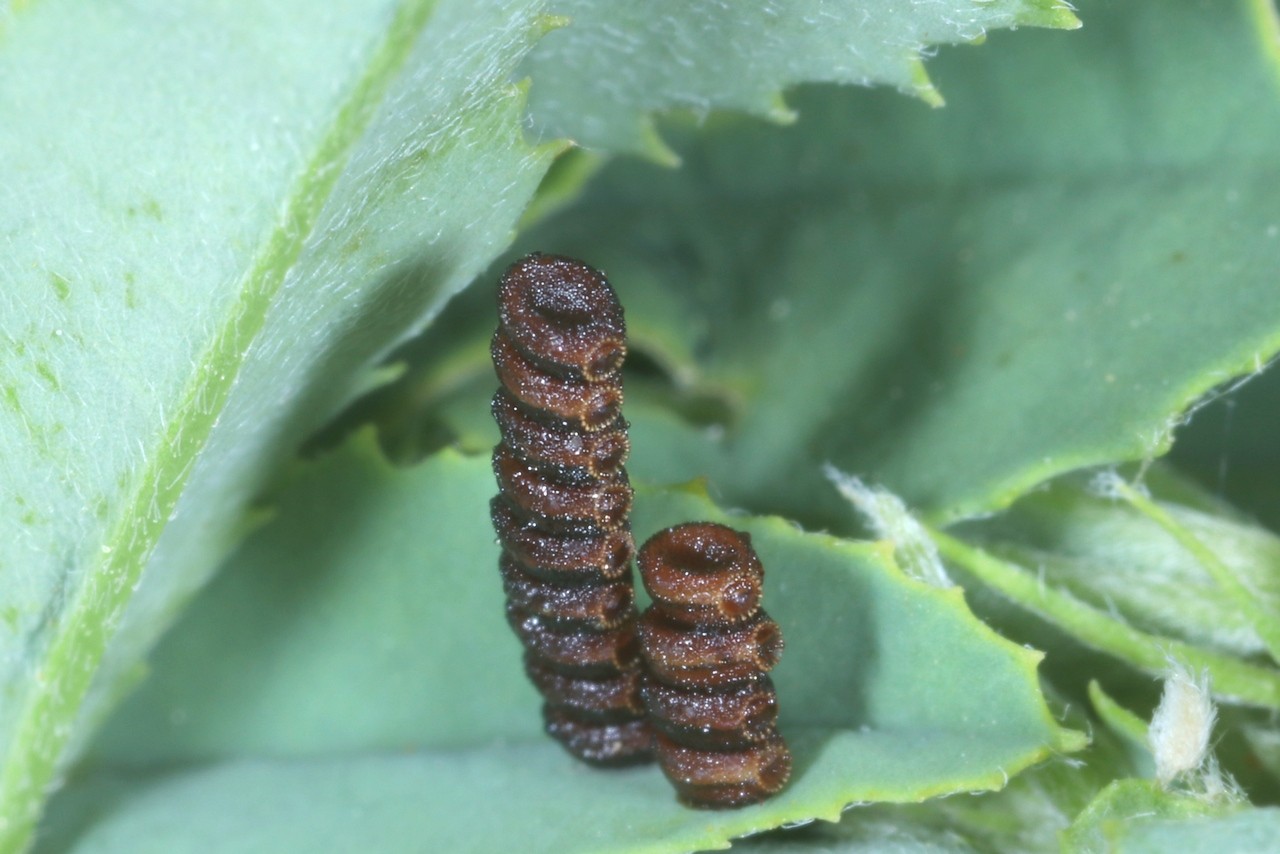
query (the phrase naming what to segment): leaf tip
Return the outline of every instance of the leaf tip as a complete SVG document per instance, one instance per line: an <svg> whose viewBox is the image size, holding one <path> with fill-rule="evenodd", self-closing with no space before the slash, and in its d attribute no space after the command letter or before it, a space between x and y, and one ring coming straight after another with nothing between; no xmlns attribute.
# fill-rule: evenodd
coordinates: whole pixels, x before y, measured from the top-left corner
<svg viewBox="0 0 1280 854"><path fill-rule="evenodd" d="M1077 30L1083 25L1071 5L1061 0L1049 0L1045 2L1035 3L1020 13L1015 20L1019 25L1067 30Z"/></svg>
<svg viewBox="0 0 1280 854"><path fill-rule="evenodd" d="M551 158L551 165L523 214L511 238L512 243L517 234L526 230L567 206L579 196L582 188L607 160L603 155L586 151L568 138L557 138L541 143L535 150L536 156Z"/></svg>
<svg viewBox="0 0 1280 854"><path fill-rule="evenodd" d="M922 57L916 54L909 59L909 82L905 90L921 100L929 106L936 108L945 106L945 100L933 83L928 74Z"/></svg>
<svg viewBox="0 0 1280 854"><path fill-rule="evenodd" d="M700 476L687 481L667 487L671 492L680 493L714 504L709 491L709 480L707 476Z"/></svg>
<svg viewBox="0 0 1280 854"><path fill-rule="evenodd" d="M780 125L787 125L794 124L800 114L787 103L784 94L780 91L776 91L769 96L764 111L764 116L770 121Z"/></svg>
<svg viewBox="0 0 1280 854"><path fill-rule="evenodd" d="M678 168L682 163L681 158L661 137L657 130L651 115L645 115L640 120L638 130L638 153L659 165L670 168Z"/></svg>
<svg viewBox="0 0 1280 854"><path fill-rule="evenodd" d="M1066 727L1058 727L1057 732L1057 743L1055 747L1056 751L1062 753L1074 753L1085 749L1090 745L1091 739L1087 733Z"/></svg>
<svg viewBox="0 0 1280 854"><path fill-rule="evenodd" d="M1087 687L1087 695L1095 712L1105 725L1136 747L1146 749L1147 727L1145 722L1106 693L1098 679L1091 679Z"/></svg>

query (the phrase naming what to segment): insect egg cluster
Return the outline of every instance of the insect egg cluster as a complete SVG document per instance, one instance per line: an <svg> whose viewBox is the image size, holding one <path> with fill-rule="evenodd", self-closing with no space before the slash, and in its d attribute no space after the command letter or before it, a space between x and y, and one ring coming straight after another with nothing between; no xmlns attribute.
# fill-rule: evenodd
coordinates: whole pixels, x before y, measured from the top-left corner
<svg viewBox="0 0 1280 854"><path fill-rule="evenodd" d="M503 276L499 289L499 324L490 349L501 386L491 404L502 438L492 457L500 494L491 501L491 518L503 550L500 560L509 622L524 646L526 672L543 697L546 730L577 758L597 764L623 764L651 757L652 737L639 692L642 679L631 565L635 550L629 520L633 493L624 466L629 450L626 421L621 416L622 393L620 370L627 350L622 308L604 276L586 265L564 257L536 254L517 261Z"/></svg>
<svg viewBox="0 0 1280 854"><path fill-rule="evenodd" d="M780 629L760 607L764 571L747 535L711 522L688 523L661 531L646 543L638 556L643 580L654 604L637 619L631 565L636 553L629 520L633 494L624 465L630 452L620 374L627 347L623 311L603 275L574 259L534 253L509 267L499 285L499 323L490 350L501 385L491 404L502 438L492 454L499 493L491 502L491 518L498 537L508 620L525 649L525 672L541 694L546 731L580 760L612 766L657 757L683 802L699 807L737 807L762 801L781 790L791 773L791 755L777 728L777 699L769 673L783 651Z"/></svg>
<svg viewBox="0 0 1280 854"><path fill-rule="evenodd" d="M791 770L791 755L776 726L778 712L775 689L767 672L777 663L783 647L779 626L760 608L764 570L746 534L715 523L697 522L662 530L643 545L638 559L643 582L653 601L640 620L639 633L647 670L643 698L656 735L657 759L682 800L691 805L714 808L743 806L766 799L785 786Z"/></svg>

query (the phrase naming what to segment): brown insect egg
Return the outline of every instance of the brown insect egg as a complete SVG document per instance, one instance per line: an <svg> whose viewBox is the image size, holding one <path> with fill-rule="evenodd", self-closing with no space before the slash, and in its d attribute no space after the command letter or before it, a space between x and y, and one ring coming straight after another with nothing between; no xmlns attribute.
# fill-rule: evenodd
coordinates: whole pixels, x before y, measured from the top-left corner
<svg viewBox="0 0 1280 854"><path fill-rule="evenodd" d="M538 615L526 612L508 604L508 621L528 651L547 666L567 675L595 678L605 678L618 675L622 670L637 667L639 660L639 648L636 640L634 623L629 620L614 628L603 631L596 631L562 627Z"/></svg>
<svg viewBox="0 0 1280 854"><path fill-rule="evenodd" d="M526 406L546 412L549 416L569 421L583 431L592 432L607 428L619 415L623 399L621 387L617 382L591 382L571 377L565 377L549 372L526 357L500 329L494 335L491 346L491 354L498 378L509 393Z"/></svg>
<svg viewBox="0 0 1280 854"><path fill-rule="evenodd" d="M774 737L778 714L776 694L773 684L766 674L734 684L722 689L702 690L674 687L653 679L647 680L643 688L643 700L652 713L652 721L657 729L682 744L705 749L729 748L745 743L757 743Z"/></svg>
<svg viewBox="0 0 1280 854"><path fill-rule="evenodd" d="M635 615L633 583L629 572L617 581L574 585L550 582L530 574L509 555L504 554L499 562L508 603L526 612L578 627L604 631L614 628Z"/></svg>
<svg viewBox="0 0 1280 854"><path fill-rule="evenodd" d="M541 420L504 389L500 389L493 398L492 410L505 444L524 459L532 464L591 477L601 478L619 473L629 454L628 423L620 417L608 426L588 434L565 422L548 423L545 418Z"/></svg>
<svg viewBox="0 0 1280 854"><path fill-rule="evenodd" d="M772 669L781 656L783 641L778 625L761 609L746 622L730 624L704 624L694 628L668 617L659 605L646 610L640 622L640 632L650 672L661 681L682 686L713 687L735 683Z"/></svg>
<svg viewBox="0 0 1280 854"><path fill-rule="evenodd" d="M517 455L503 442L494 449L493 464L500 491L524 514L567 523L569 527L593 526L602 530L613 530L625 523L629 516L633 494L625 470L601 479L568 475L529 464Z"/></svg>
<svg viewBox="0 0 1280 854"><path fill-rule="evenodd" d="M523 566L529 573L547 580L570 584L615 580L628 575L634 550L630 529L621 526L608 531L586 530L570 533L542 527L538 519L522 518L509 500L500 495L491 501L491 517L500 542L508 554Z"/></svg>
<svg viewBox="0 0 1280 854"><path fill-rule="evenodd" d="M507 620L525 648L526 674L544 698L543 713L546 731L576 757L593 764L625 764L650 758L654 744L640 694L642 680L631 569L634 547L629 521L633 493L623 466L629 452L620 373L626 349L622 308L604 277L584 264L563 257L535 254L513 264L499 285L499 323L490 348L500 385L491 408L504 441L494 449L493 462L499 493L490 503L491 518L503 551L499 561L507 603Z"/></svg>
<svg viewBox="0 0 1280 854"><path fill-rule="evenodd" d="M675 787L681 800L692 806L712 808L740 807L760 802L779 792L789 780L792 765L790 752L780 735L759 744L753 744L731 750L690 748L660 733L656 737L658 757L665 774Z"/></svg>
<svg viewBox="0 0 1280 854"><path fill-rule="evenodd" d="M599 679L581 678L566 675L544 664L535 656L526 655L526 671L530 679L546 700L549 706L575 713L584 720L607 722L634 719L644 714L643 704L638 697L642 673L641 668L634 668Z"/></svg>
<svg viewBox="0 0 1280 854"><path fill-rule="evenodd" d="M648 760L653 752L653 735L647 720L643 715L627 721L605 723L586 719L573 711L546 705L543 710L547 733L558 741L572 754L586 762L603 766L620 766Z"/></svg>
<svg viewBox="0 0 1280 854"><path fill-rule="evenodd" d="M763 568L746 535L741 535L726 526L709 523L681 525L673 536L649 540L639 558L643 571L642 577L647 591L666 617L691 624L736 622L750 618L758 608L762 592Z"/></svg>
<svg viewBox="0 0 1280 854"><path fill-rule="evenodd" d="M789 778L792 758L777 728L777 695L767 672L778 662L784 645L778 626L759 605L764 570L746 534L715 523L691 523L663 530L643 544L639 557L640 572L654 602L639 620L638 633L648 675L642 697L656 733L659 763L682 801L692 806L715 808L737 807L759 802L779 792Z"/></svg>
<svg viewBox="0 0 1280 854"><path fill-rule="evenodd" d="M499 288L499 308L501 327L519 348L552 371L569 372L591 382L607 379L619 372L626 354L626 331L622 308L612 288L599 272L573 259L534 253L513 264L504 275Z"/></svg>

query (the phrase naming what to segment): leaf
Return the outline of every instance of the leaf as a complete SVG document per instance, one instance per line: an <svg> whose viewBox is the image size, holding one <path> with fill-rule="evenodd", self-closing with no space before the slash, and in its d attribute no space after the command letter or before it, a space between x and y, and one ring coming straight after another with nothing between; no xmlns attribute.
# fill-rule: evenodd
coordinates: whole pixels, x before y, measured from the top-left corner
<svg viewBox="0 0 1280 854"><path fill-rule="evenodd" d="M1046 581L1100 609L1106 609L1144 631L1175 637L1206 648L1247 658L1280 648L1280 537L1212 506L1212 499L1163 468L1149 471L1142 488L1150 492L1149 498L1113 474L1091 484L1076 478L1062 479L1023 499L999 518L958 528L957 534L1021 565L1036 568Z"/></svg>
<svg viewBox="0 0 1280 854"><path fill-rule="evenodd" d="M770 854L828 854L833 851L842 854L962 854L979 851L962 835L949 828L937 828L921 821L915 816L905 821L895 810L859 807L850 811L847 817L836 825L818 824L735 841L732 849L743 854L766 852Z"/></svg>
<svg viewBox="0 0 1280 854"><path fill-rule="evenodd" d="M1124 748L1103 731L1079 757L1055 759L1019 775L1002 791L931 800L922 804L862 805L846 812L838 824L811 824L797 830L769 834L734 843L734 850L775 854L902 851L907 852L961 851L1018 852L1057 850L1059 836L1102 787L1115 776L1125 774L1129 766ZM1087 723L1081 715L1069 715L1072 726Z"/></svg>
<svg viewBox="0 0 1280 854"><path fill-rule="evenodd" d="M935 532L940 549L953 565L983 581L1009 600L1060 627L1084 645L1104 651L1156 675L1164 674L1170 657L1211 672L1214 694L1231 701L1274 707L1280 704L1280 670L1257 659L1268 650L1261 637L1271 638L1280 615L1280 543L1269 531L1237 520L1191 484L1157 467L1147 474L1152 497L1142 497L1112 474L1105 478L1114 494L1131 496L1129 504L1095 494L1077 478L1064 478L1021 500L998 518L957 527L954 537ZM1212 574L1205 562L1217 563Z"/></svg>
<svg viewBox="0 0 1280 854"><path fill-rule="evenodd" d="M1089 682L1088 695L1093 709L1110 730L1120 736L1132 763L1139 775L1145 777L1153 777L1156 772L1150 744L1148 738L1148 723L1110 697L1096 680Z"/></svg>
<svg viewBox="0 0 1280 854"><path fill-rule="evenodd" d="M735 109L782 122L795 118L783 102L781 90L800 82L885 83L937 106L943 102L924 71L923 57L931 45L979 40L990 29L1022 26L1079 27L1069 5L1058 0L1002 0L992 3L943 2L925 5L889 5L870 2L835 3L818 0L787 0L747 8L724 4L704 4L694 8L676 0L639 4L593 0L564 0L556 6L573 24L545 39L526 61L526 70L538 81L529 104L536 124L546 135L571 137L586 146L641 154L670 162L675 156L663 145L650 120L653 112L682 108L704 116L712 109ZM637 57L662 59L636 62Z"/></svg>
<svg viewBox="0 0 1280 854"><path fill-rule="evenodd" d="M1236 806L1208 801L1200 797L1164 791L1152 780L1119 780L1106 787L1080 816L1063 838L1063 847L1065 851L1081 852L1129 850L1119 843L1128 829L1154 819L1179 819L1223 816L1239 810ZM1240 815L1259 814L1263 812L1254 810ZM1248 850L1228 847L1220 850ZM1208 850L1215 850L1217 846L1209 846ZM1187 850L1200 850L1190 846Z"/></svg>
<svg viewBox="0 0 1280 854"><path fill-rule="evenodd" d="M788 647L776 675L784 733L793 746L797 768L785 793L761 806L719 814L681 808L655 767L616 773L583 769L541 734L537 698L521 673L519 644L504 623L496 551L485 508L494 488L488 460L444 452L412 470L391 470L366 437L301 474L280 498L277 518L251 538L156 652L153 676L116 716L95 750L90 777L70 787L49 834L80 832L78 844L97 851L114 838L135 843L144 830L159 846L201 848L216 830L281 851L329 845L328 839L366 838L374 849L420 848L424 841L470 839L471 850L573 851L618 846L665 852L722 846L734 836L813 817L833 820L853 801L914 801L948 792L998 788L1013 774L1055 752L1080 748L1083 739L1053 722L1035 681L1036 654L1000 639L968 613L958 589L938 590L905 577L882 546L803 533L779 519L726 516L697 491L640 489L633 523L639 536L680 519L724 519L749 530L767 568L766 606L782 627ZM310 813L344 815L348 829L306 819ZM195 762L216 762L212 766L156 771ZM982 673L984 691L971 691L974 673ZM178 814L182 823L160 826L161 816ZM227 817L239 815L245 826L231 829Z"/></svg>
<svg viewBox="0 0 1280 854"><path fill-rule="evenodd" d="M1280 734L1265 722L1271 716L1237 708L1219 709L1219 717L1211 743L1214 757L1254 803L1273 803L1280 792ZM1127 774L1118 774L1114 776L1138 776L1154 778L1156 770L1147 722L1116 702L1094 681L1089 684L1088 693L1091 704L1108 728L1121 735L1131 761Z"/></svg>
<svg viewBox="0 0 1280 854"><path fill-rule="evenodd" d="M1167 852L1173 850L1264 851L1274 848L1276 839L1280 837L1280 809L1268 808L1243 811L1220 817L1157 820L1147 819L1110 825L1108 829L1114 850L1131 854Z"/></svg>
<svg viewBox="0 0 1280 854"><path fill-rule="evenodd" d="M70 756L133 672L135 662L240 534L242 507L309 432L363 387L363 376L396 341L413 332L503 246L555 149L529 147L522 138L523 93L508 82L517 62L545 27L534 4L429 2L311 4L291 1L246 9L208 2L190 3L179 17L163 2L74 10L53 0L6 11L0 47L0 159L6 164L0 207L4 248L0 311L6 318L0 435L7 475L0 480L0 565L6 574L0 713L0 850L21 844L62 756Z"/></svg>
<svg viewBox="0 0 1280 854"><path fill-rule="evenodd" d="M1213 387L1261 366L1280 349L1280 293L1274 281L1280 250L1275 150L1280 144L1280 100L1275 98L1276 66L1244 5L1143 2L1081 5L1086 27L1076 34L1025 32L982 48L946 50L929 67L948 95L948 108L930 113L887 92L807 88L790 98L801 119L787 130L713 118L698 135L678 121L663 127L685 166L678 174L633 161L606 167L575 208L542 224L519 245L576 253L605 268L628 306L633 292L663 286L675 307L658 320L629 309L628 322L702 324L707 331L695 347L697 384L732 404L716 431L673 432L665 421L632 406L638 465L657 480L693 465L729 503L799 519L810 527L850 530L850 516L818 471L823 461L885 486L939 524L1000 509L1032 487L1066 471L1163 454L1181 415Z"/></svg>
<svg viewBox="0 0 1280 854"><path fill-rule="evenodd" d="M963 571L1015 603L1065 631L1087 646L1103 651L1152 674L1163 675L1170 657L1193 669L1210 671L1213 697L1229 702L1280 709L1280 671L1179 641L1149 634L1104 611L1095 608L1064 591L1043 583L1033 570L999 558L940 531L932 530L931 535L949 566Z"/></svg>
<svg viewBox="0 0 1280 854"><path fill-rule="evenodd" d="M41 792L137 675L138 660L244 531L243 508L310 434L356 395L385 379L375 368L394 346L421 328L502 248L562 141L534 147L524 142L523 92L509 83L525 53L557 21L542 16L542 0L342 2L317 10L295 1L247 11L199 0L177 15L155 0L71 14L64 0L11 4L0 12L0 155L7 167L0 195L0 311L14 320L0 338L7 368L0 380L0 433L6 470L0 502L0 567L5 571L0 702L0 810L14 818L0 832L19 839L36 815ZM1003 1L984 8L977 20L1070 23L1055 3ZM590 171L590 160L576 159L579 171L548 180L531 219L563 204ZM637 80L668 65L657 48L611 70ZM762 56L739 57L728 43L709 65L732 76ZM792 57L804 27L771 37L767 50ZM928 42L928 9L898 22ZM856 43L834 43L811 67L849 57ZM721 104L704 79L686 92L709 105ZM535 75L552 77L555 62L542 62Z"/></svg>
<svg viewBox="0 0 1280 854"><path fill-rule="evenodd" d="M1254 803L1274 803L1280 791L1280 733L1266 723L1270 715L1243 708L1223 708L1219 710L1218 720L1211 743L1214 758ZM1130 762L1125 772L1112 775L1117 777L1134 776L1154 778L1156 770L1147 722L1119 704L1104 692L1095 680L1088 685L1089 702L1107 727L1121 736Z"/></svg>
<svg viewBox="0 0 1280 854"><path fill-rule="evenodd" d="M1154 501L1146 494L1145 488L1138 490L1117 477L1112 480L1111 488L1134 509L1161 528L1183 548L1216 585L1215 594L1231 603L1261 640L1273 662L1280 663L1280 539L1261 528L1238 525L1223 525L1214 517ZM1234 554L1237 547L1245 554Z"/></svg>

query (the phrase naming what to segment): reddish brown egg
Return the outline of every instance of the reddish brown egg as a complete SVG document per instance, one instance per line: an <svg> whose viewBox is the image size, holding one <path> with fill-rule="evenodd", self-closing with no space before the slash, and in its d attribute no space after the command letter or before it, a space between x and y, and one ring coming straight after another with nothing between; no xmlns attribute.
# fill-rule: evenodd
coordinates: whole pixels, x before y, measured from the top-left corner
<svg viewBox="0 0 1280 854"><path fill-rule="evenodd" d="M761 676L724 687L704 690L670 686L653 679L647 680L642 690L644 700L656 729L679 743L694 747L713 749L764 741L775 736L778 713L776 691L768 675Z"/></svg>
<svg viewBox="0 0 1280 854"><path fill-rule="evenodd" d="M508 603L507 612L508 621L528 652L545 665L567 675L595 679L604 679L639 665L640 655L633 620L626 620L620 625L609 630L599 631L559 624L542 616L526 612Z"/></svg>
<svg viewBox="0 0 1280 854"><path fill-rule="evenodd" d="M792 758L777 728L778 707L774 685L766 674L779 660L784 645L779 627L759 605L764 570L746 534L715 523L690 523L663 530L643 544L639 558L640 572L654 602L639 620L638 632L647 675L642 697L656 732L659 763L683 802L697 807L726 808L757 803L779 792L789 779Z"/></svg>
<svg viewBox="0 0 1280 854"><path fill-rule="evenodd" d="M563 523L565 527L574 528L591 527L606 531L621 527L629 518L633 495L625 470L600 478L565 473L532 464L519 457L504 442L494 449L493 465L500 492L525 515L545 518L547 528Z"/></svg>
<svg viewBox="0 0 1280 854"><path fill-rule="evenodd" d="M509 555L504 554L499 561L508 603L525 611L581 628L603 631L614 628L635 615L633 581L629 571L616 581L569 585L550 581L531 575Z"/></svg>
<svg viewBox="0 0 1280 854"><path fill-rule="evenodd" d="M584 529L573 532L546 528L536 519L521 516L508 499L500 495L491 501L491 516L499 541L509 555L535 576L568 584L584 584L593 581L609 581L621 578L629 573L634 550L632 535L628 527L620 526L608 531Z"/></svg>
<svg viewBox="0 0 1280 854"><path fill-rule="evenodd" d="M665 774L672 783L681 799L691 806L709 808L732 808L758 803L778 793L789 780L792 766L791 755L780 735L758 744L751 744L732 749L702 749L684 745L660 733L656 737L658 758Z"/></svg>
<svg viewBox="0 0 1280 854"><path fill-rule="evenodd" d="M751 547L749 538L725 526L712 523L693 523L678 526L650 539L638 558L646 590L667 618L693 625L730 623L748 619L757 611L762 593L763 567Z"/></svg>
<svg viewBox="0 0 1280 854"><path fill-rule="evenodd" d="M631 570L634 547L629 521L633 494L623 465L629 453L626 422L619 413L623 398L620 371L626 352L624 314L609 284L597 271L572 259L536 254L510 266L499 287L499 324L490 349L501 385L491 406L504 441L494 449L493 464L500 494L491 501L491 518L503 551L500 561L509 622L526 650L526 672L543 697L545 730L572 754L589 763L611 765L641 761L652 756L652 731L644 715L640 687L642 681Z"/></svg>
<svg viewBox="0 0 1280 854"><path fill-rule="evenodd" d="M598 478L618 474L629 454L628 423L620 417L607 427L590 433L578 429L569 422L540 417L522 405L504 389L499 389L492 400L492 411L506 445L531 464Z"/></svg>
<svg viewBox="0 0 1280 854"><path fill-rule="evenodd" d="M526 671L535 686L545 698L548 706L576 714L580 719L607 722L632 720L644 714L644 707L638 694L643 671L638 665L598 679L585 678L566 675L542 663L536 656L526 655Z"/></svg>
<svg viewBox="0 0 1280 854"><path fill-rule="evenodd" d="M647 609L640 622L640 632L650 673L657 679L668 684L695 687L714 687L743 681L770 670L780 658L783 646L781 633L776 623L762 610L758 609L753 617L745 622L724 624L700 624L695 627L668 617L662 607L656 605Z"/></svg>
<svg viewBox="0 0 1280 854"><path fill-rule="evenodd" d="M643 716L620 722L599 722L588 719L570 710L545 706L543 711L547 733L561 743L570 753L584 761L599 766L612 767L630 765L651 760L653 753L653 735L647 719Z"/></svg>
<svg viewBox="0 0 1280 854"><path fill-rule="evenodd" d="M491 346L491 355L499 381L513 397L528 407L546 412L550 417L568 421L584 432L595 432L608 428L619 416L623 400L621 383L607 381L593 382L549 373L527 358L500 330L495 333Z"/></svg>
<svg viewBox="0 0 1280 854"><path fill-rule="evenodd" d="M499 287L500 326L519 348L548 369L572 372L591 382L609 379L619 372L626 354L626 331L622 307L603 274L572 258L535 253L516 262L505 272Z"/></svg>

